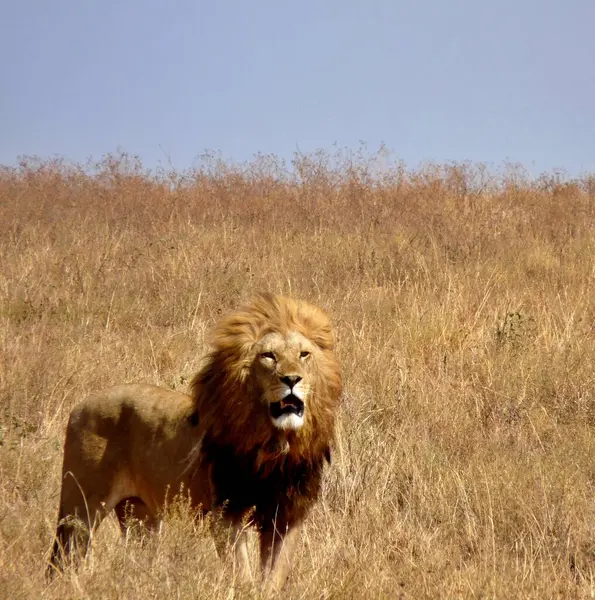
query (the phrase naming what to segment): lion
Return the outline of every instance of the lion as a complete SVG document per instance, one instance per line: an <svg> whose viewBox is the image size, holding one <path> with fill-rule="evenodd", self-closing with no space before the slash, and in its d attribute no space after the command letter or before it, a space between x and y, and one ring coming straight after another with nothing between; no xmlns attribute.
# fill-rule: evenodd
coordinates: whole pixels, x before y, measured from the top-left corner
<svg viewBox="0 0 595 600"><path fill-rule="evenodd" d="M241 578L252 582L246 535L246 521L259 533L261 574L267 588L281 589L290 571L292 551L301 526L319 495L324 464L330 461L335 432L335 420L342 390L341 369L334 350L334 337L331 323L325 311L304 301L266 293L257 295L247 305L223 317L215 326L210 339L211 346L191 384L191 395L144 384L124 384L88 397L72 410L66 432L58 525L48 570L61 572L65 558L85 555L92 532L113 509L125 531L129 506L150 528L160 524L168 493L184 488L198 514L214 513L219 518L211 519L216 547L221 556L230 537Z"/></svg>

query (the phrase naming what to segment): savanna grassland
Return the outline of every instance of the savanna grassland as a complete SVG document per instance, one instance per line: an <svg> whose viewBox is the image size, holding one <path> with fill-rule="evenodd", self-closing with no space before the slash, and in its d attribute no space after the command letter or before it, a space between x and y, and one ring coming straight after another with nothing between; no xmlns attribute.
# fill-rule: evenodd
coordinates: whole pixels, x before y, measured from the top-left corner
<svg viewBox="0 0 595 600"><path fill-rule="evenodd" d="M0 171L0 598L229 598L258 596L258 590L233 587L232 567L219 561L205 523L191 519L186 503L173 503L160 533L142 539L121 537L115 519L108 519L94 538L93 550L83 567L47 583L43 575L56 523L64 429L70 409L88 393L119 382L145 381L185 391L205 348L205 335L218 317L260 289L303 297L328 309L335 323L345 388L332 467L327 471L322 497L306 526L284 598L592 598L595 594L595 178L567 181L554 173L533 179L517 166L490 171L480 164L428 165L412 171L377 154L299 155L290 166L264 155L245 165L231 165L207 156L196 170L146 172L135 158L121 153L84 166L30 159Z"/></svg>

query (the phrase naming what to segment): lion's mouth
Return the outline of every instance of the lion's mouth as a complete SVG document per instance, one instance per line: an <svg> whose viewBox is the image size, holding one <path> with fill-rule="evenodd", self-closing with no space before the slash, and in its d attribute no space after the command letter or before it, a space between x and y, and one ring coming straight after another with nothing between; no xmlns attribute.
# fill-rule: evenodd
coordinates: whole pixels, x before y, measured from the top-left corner
<svg viewBox="0 0 595 600"><path fill-rule="evenodd" d="M274 419L277 419L283 415L293 414L301 418L304 414L304 402L296 396L292 394L288 394L283 400L271 403L269 407L271 415Z"/></svg>

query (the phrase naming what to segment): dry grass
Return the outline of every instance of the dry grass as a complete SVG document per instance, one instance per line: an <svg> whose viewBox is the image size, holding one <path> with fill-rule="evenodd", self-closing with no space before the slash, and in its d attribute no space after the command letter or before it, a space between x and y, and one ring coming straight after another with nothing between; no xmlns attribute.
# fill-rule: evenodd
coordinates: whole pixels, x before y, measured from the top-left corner
<svg viewBox="0 0 595 600"><path fill-rule="evenodd" d="M595 179L564 183L552 175L533 182L517 168L496 174L474 165L430 166L412 173L398 164L382 168L383 156L298 156L291 169L264 155L248 165L229 166L207 156L203 168L184 173L145 173L136 159L121 154L83 167L27 160L19 168L0 170L0 596L4 598L180 598L251 597L258 591L230 587L231 567L220 565L204 524L192 522L183 503L173 508L160 535L124 540L110 520L98 532L85 567L47 584L42 576L56 521L64 426L70 408L89 392L117 382L146 381L183 390L198 365L205 332L219 315L260 288L304 297L329 309L336 324L346 382L339 440L322 499L308 523L285 596L289 598L587 598L595 596Z"/></svg>

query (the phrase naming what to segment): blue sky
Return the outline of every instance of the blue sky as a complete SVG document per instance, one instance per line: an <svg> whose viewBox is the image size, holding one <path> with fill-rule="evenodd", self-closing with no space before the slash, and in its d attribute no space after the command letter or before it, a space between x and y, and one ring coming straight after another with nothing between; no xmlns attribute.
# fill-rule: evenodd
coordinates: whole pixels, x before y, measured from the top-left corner
<svg viewBox="0 0 595 600"><path fill-rule="evenodd" d="M170 160L176 168L188 168L204 150L220 151L224 158L243 162L259 151L290 159L295 151L333 150L334 144L356 150L363 140L371 151L385 143L395 156L413 167L421 161L472 160L498 165L507 160L521 163L532 172L562 168L572 175L595 170L595 2L591 0L435 0L431 1L369 0L304 0L290 3L279 0L169 0L15 0L3 3L0 25L0 164L13 164L18 155L62 156L79 162L120 148L140 155L148 167Z"/></svg>

